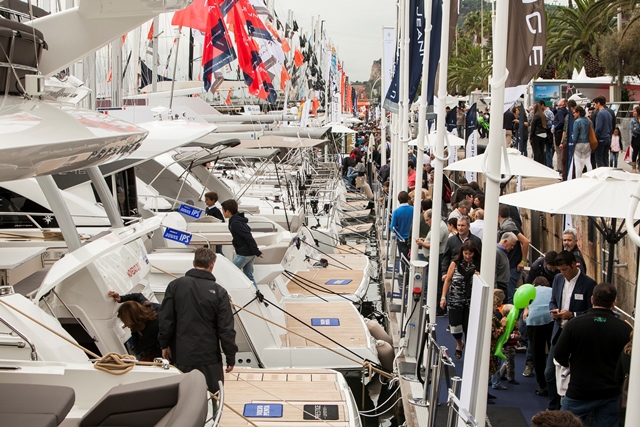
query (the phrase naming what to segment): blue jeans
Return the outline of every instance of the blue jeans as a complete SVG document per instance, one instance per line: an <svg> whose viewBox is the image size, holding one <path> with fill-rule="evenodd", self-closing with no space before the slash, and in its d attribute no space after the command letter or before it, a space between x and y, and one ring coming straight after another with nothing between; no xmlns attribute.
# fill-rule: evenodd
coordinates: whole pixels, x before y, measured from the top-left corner
<svg viewBox="0 0 640 427"><path fill-rule="evenodd" d="M233 261L233 264L243 271L243 272L252 282L257 289L257 285L254 279L253 274L253 269L254 261L256 257L255 255L247 256L240 255L236 255Z"/></svg>
<svg viewBox="0 0 640 427"><path fill-rule="evenodd" d="M598 141L598 145L595 151L595 155L596 167L607 167L609 163L609 157L608 155L611 143L610 139L605 139Z"/></svg>
<svg viewBox="0 0 640 427"><path fill-rule="evenodd" d="M553 169L553 156L555 152L555 148L553 144L546 143L545 146L545 158L546 166Z"/></svg>
<svg viewBox="0 0 640 427"><path fill-rule="evenodd" d="M499 361L499 365L500 365L498 369L495 373L492 374L490 379L492 388L494 389L502 385L501 382L501 373L500 373L504 360L500 358ZM493 355L490 357L494 357Z"/></svg>
<svg viewBox="0 0 640 427"><path fill-rule="evenodd" d="M611 150L609 157L609 166L612 167L617 168L618 166L618 162L619 152L612 152Z"/></svg>
<svg viewBox="0 0 640 427"><path fill-rule="evenodd" d="M586 400L577 400L565 396L562 402L562 410L568 411L584 420L589 413L593 411L597 427L603 427L618 426L619 418L619 396L606 399Z"/></svg>

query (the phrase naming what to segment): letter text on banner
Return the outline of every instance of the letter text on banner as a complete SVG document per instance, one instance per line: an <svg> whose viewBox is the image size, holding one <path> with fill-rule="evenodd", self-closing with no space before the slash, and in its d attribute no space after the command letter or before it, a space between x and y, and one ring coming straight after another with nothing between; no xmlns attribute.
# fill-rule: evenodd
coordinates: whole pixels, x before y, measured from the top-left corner
<svg viewBox="0 0 640 427"><path fill-rule="evenodd" d="M508 38L510 46L518 46L518 49L508 49L506 63L508 75L505 87L504 111L511 107L525 91L527 85L538 72L545 58L546 36L546 21L544 5L544 0L515 0L510 2L509 11L509 19ZM501 42L507 43L507 39Z"/></svg>

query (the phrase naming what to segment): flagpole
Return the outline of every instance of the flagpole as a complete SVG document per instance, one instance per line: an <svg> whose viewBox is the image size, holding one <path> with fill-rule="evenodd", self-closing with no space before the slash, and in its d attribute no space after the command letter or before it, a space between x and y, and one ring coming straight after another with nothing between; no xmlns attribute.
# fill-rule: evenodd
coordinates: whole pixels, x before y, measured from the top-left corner
<svg viewBox="0 0 640 427"><path fill-rule="evenodd" d="M416 176L413 218L412 222L411 251L411 260L414 261L418 259L418 251L417 238L426 236L420 236L420 220L424 221L421 212L420 205L422 190L422 173L424 161L426 126L426 119L428 88L427 80L428 80L431 33L430 24L432 20L432 0L424 0L424 21L429 24L425 24L424 41L424 49L422 59L422 83L419 107L418 121L417 152L415 169L416 171ZM431 224L439 224L440 213L431 217L437 219ZM434 199L433 211L437 210L441 207L437 207ZM432 243L437 234L438 233L432 233ZM428 300L426 306L435 307L430 305Z"/></svg>
<svg viewBox="0 0 640 427"><path fill-rule="evenodd" d="M404 0L405 7L404 12L403 45L404 43L402 62L400 81L400 101L401 105L400 118L400 144L401 155L399 159L401 163L400 166L400 176L398 182L401 188L407 189L408 165L408 143L410 139L409 118L409 106L410 102L409 98L410 52L410 42L411 38L410 29L410 0Z"/></svg>
<svg viewBox="0 0 640 427"><path fill-rule="evenodd" d="M493 75L491 82L491 100L492 110L497 111L492 116L492 124L490 128L489 143L486 151L487 159L485 204L488 208L485 212L485 223L483 240L487 243L483 246L480 275L486 285L494 283L495 279L495 269L496 249L492 244L497 241L498 214L500 183L501 148L504 143L503 116L500 112L504 104L505 86L507 75L506 61L507 47L509 0L497 0L496 9L496 25L494 26ZM469 410L479 425L484 426L486 422L487 392L487 383L489 372L493 299L491 294L485 307L480 307L479 325L484 325L484 335L478 338L477 354L467 354L467 358L472 357L479 361L477 365L477 371L473 377L472 384L463 384L463 388L470 387L475 391L475 398L472 402Z"/></svg>
<svg viewBox="0 0 640 427"><path fill-rule="evenodd" d="M441 40L438 90L437 132L434 150L435 156L434 161L434 178L432 196L432 229L439 230L443 207L442 190L444 179L444 164L445 134L446 128L445 124L447 89L448 65L448 51L450 4L450 0L444 0L442 6L442 19ZM431 233L429 265L429 272L427 292L427 305L430 310L430 316L433 322L439 301L437 293L440 272L439 251L440 253L439 232ZM425 91L425 80L427 73L423 75L423 92ZM430 26L432 21L430 17L426 22ZM428 68L428 61L425 54L425 62ZM432 9L432 0L427 0L430 5ZM427 43L425 49L429 49L429 43ZM426 36L430 39L431 32ZM449 150L455 148L449 146ZM423 93L424 98L426 103L426 97ZM425 134L428 135L428 129Z"/></svg>

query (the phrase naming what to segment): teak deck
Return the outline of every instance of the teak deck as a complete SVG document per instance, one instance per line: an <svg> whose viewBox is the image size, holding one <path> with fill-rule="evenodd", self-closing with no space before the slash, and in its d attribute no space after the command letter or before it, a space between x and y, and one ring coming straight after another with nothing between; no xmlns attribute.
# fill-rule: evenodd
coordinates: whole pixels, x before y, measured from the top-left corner
<svg viewBox="0 0 640 427"><path fill-rule="evenodd" d="M257 425L274 426L284 425L291 426L329 425L339 427L348 426L349 417L345 401L347 397L340 388L336 373L328 371L314 370L250 370L238 369L225 375L224 391L225 395L224 402L242 415L245 404L258 404L263 403L282 404L282 417L272 418L248 418ZM304 420L304 404L319 405L334 405L338 407L338 420ZM247 422L227 408L224 408L221 423L224 427L248 426Z"/></svg>
<svg viewBox="0 0 640 427"><path fill-rule="evenodd" d="M338 318L341 326L323 326L313 327L331 338L345 347L364 347L368 345L367 336L360 316L351 303L338 301L321 302L300 302L286 303L284 309L306 324L302 324L290 316L286 316L286 327L291 330L303 336L299 336L291 333L287 333L288 341L285 346L292 347L318 347L318 344L335 349L337 345L310 328L312 318ZM307 339L312 339L316 344Z"/></svg>
<svg viewBox="0 0 640 427"><path fill-rule="evenodd" d="M343 294L354 294L360 286L364 275L364 266L359 270L322 269L306 271L300 271L296 273L297 278L288 282L286 286L291 294L298 294L312 296L314 293L321 296L328 295L332 292ZM345 285L327 285L326 283L331 280L351 280L351 282Z"/></svg>

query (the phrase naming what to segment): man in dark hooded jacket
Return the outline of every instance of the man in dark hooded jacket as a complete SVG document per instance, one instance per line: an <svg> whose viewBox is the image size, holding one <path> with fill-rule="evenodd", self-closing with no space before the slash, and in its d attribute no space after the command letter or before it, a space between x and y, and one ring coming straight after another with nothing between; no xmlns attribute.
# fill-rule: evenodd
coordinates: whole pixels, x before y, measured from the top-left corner
<svg viewBox="0 0 640 427"><path fill-rule="evenodd" d="M248 225L248 219L244 217L244 214L238 212L238 204L233 198L225 201L221 204L224 217L228 219L228 226L232 236L232 244L236 253L233 263L250 279L257 288L253 275L253 265L256 257L262 257L262 253L259 249L256 242L251 233L251 229Z"/></svg>
<svg viewBox="0 0 640 427"><path fill-rule="evenodd" d="M238 349L236 344L233 314L227 290L217 283L212 273L216 256L211 249L201 248L195 251L193 264L194 268L186 272L185 276L172 281L167 287L162 304L158 314L159 324L158 340L164 358L170 360L183 372L198 370L204 374L209 391L215 393L219 388L218 382L224 379L222 353L224 353L227 366L224 371L228 373L233 370Z"/></svg>

